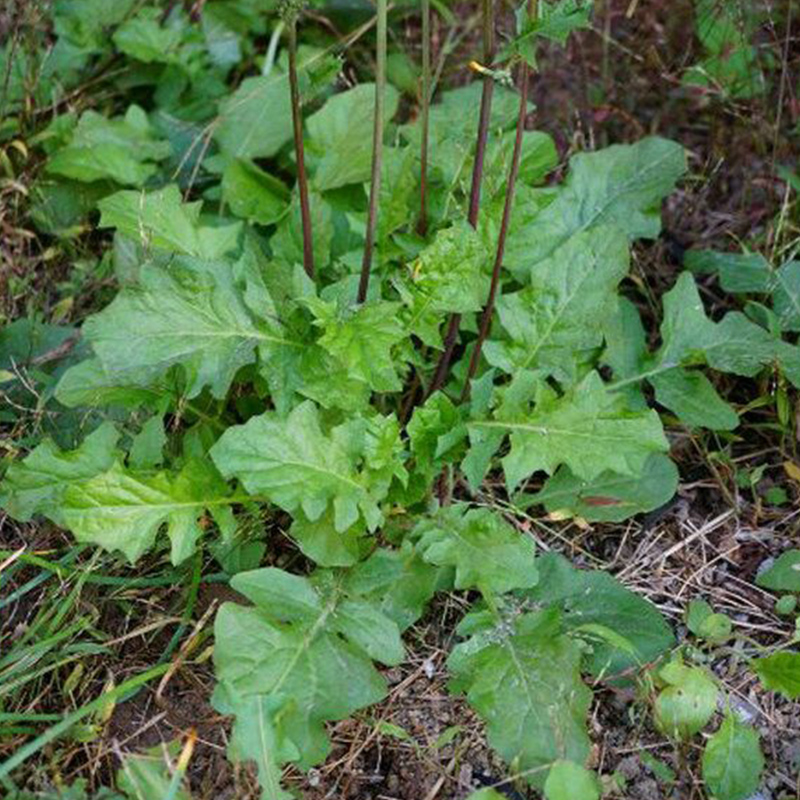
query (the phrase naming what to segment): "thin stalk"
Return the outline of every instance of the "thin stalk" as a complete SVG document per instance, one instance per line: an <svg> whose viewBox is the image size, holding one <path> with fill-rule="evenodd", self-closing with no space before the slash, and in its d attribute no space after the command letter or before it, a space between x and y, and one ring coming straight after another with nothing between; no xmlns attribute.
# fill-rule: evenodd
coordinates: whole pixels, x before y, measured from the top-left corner
<svg viewBox="0 0 800 800"><path fill-rule="evenodd" d="M503 214L488 299L483 311L481 318L478 338L470 359L466 380L462 391L461 400L465 400L469 394L471 381L476 371L479 362L483 344L488 334L493 314L512 210L517 177L518 176L528 99L528 89L530 69L527 62L523 62L521 74L520 101L514 148L509 173Z"/></svg>
<svg viewBox="0 0 800 800"><path fill-rule="evenodd" d="M428 226L427 205L427 189L430 109L431 93L431 38L430 25L431 19L430 0L421 0L422 28L422 86L421 109L421 123L422 129L420 159L421 165L420 188L420 209L417 229L419 234L424 237L427 233Z"/></svg>
<svg viewBox="0 0 800 800"><path fill-rule="evenodd" d="M494 85L494 78L484 74L479 117L479 121L472 175L468 216L468 222L473 228L477 228L480 205L482 181L490 120ZM444 348L428 391L428 397L441 388L444 384L447 377L458 337L461 319L461 314L453 314L450 318L444 342ZM483 32L483 59L485 67L490 65L494 57L494 25L493 0L483 0L482 10Z"/></svg>
<svg viewBox="0 0 800 800"><path fill-rule="evenodd" d="M297 165L297 175L301 212L303 247L303 266L308 276L313 279L315 270L314 265L312 224L311 219L307 178L304 157L303 129L300 94L296 60L297 54L297 15L292 13L287 21L288 29L288 46L289 78L295 150Z"/></svg>
<svg viewBox="0 0 800 800"><path fill-rule="evenodd" d="M371 181L367 227L361 273L356 301L360 304L366 300L369 284L377 224L381 186L381 178L383 155L384 108L386 75L387 31L387 0L377 0L377 33L376 78Z"/></svg>

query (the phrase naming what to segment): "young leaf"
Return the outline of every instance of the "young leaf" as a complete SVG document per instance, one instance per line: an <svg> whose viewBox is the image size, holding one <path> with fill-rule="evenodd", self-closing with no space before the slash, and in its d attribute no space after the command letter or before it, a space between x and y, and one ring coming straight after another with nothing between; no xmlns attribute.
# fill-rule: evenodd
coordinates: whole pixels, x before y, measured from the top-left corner
<svg viewBox="0 0 800 800"><path fill-rule="evenodd" d="M588 758L590 743L586 730L586 717L592 695L580 678L581 647L570 638L553 631L551 625L545 624L543 633L536 632L536 627L543 612L519 615L511 622L484 626L472 638L456 647L447 662L455 677L455 688L465 692L470 704L486 722L489 744L537 788L544 786L548 767L560 758L582 764ZM469 616L461 626L474 627Z"/></svg>
<svg viewBox="0 0 800 800"><path fill-rule="evenodd" d="M152 247L205 259L217 259L237 249L242 226L239 222L218 227L202 226L200 219L202 202L184 203L179 188L174 184L170 184L154 192L120 191L100 201L101 218L99 228L114 228L135 241L147 250Z"/></svg>
<svg viewBox="0 0 800 800"><path fill-rule="evenodd" d="M779 652L764 658L756 659L752 662L752 666L765 688L780 693L789 700L797 700L800 696L800 653L790 652Z"/></svg>
<svg viewBox="0 0 800 800"><path fill-rule="evenodd" d="M324 567L348 567L357 563L361 555L363 538L367 530L362 521L341 532L336 531L333 510L329 508L321 517L314 521L309 520L302 511L296 512L290 530L290 534L305 555L318 565Z"/></svg>
<svg viewBox="0 0 800 800"><path fill-rule="evenodd" d="M764 765L764 759L759 742L759 736L754 729L739 722L733 714L728 714L719 729L706 743L702 761L702 774L707 789L712 796L718 800L745 800L757 792Z"/></svg>
<svg viewBox="0 0 800 800"><path fill-rule="evenodd" d="M283 419L272 411L251 419L246 424L229 428L210 451L212 459L225 477L237 477L249 492L265 496L289 513L301 511L312 522L318 520L332 506L335 530L342 533L363 518L370 530L374 530L382 518L378 504L385 496L398 465L395 461L396 448L400 445L396 422L388 432L391 453L383 465L388 467L389 475L369 471L370 433L377 423L357 419L326 432L322 430L318 408L309 401L304 401Z"/></svg>
<svg viewBox="0 0 800 800"><path fill-rule="evenodd" d="M640 667L655 660L674 645L674 637L662 614L649 602L623 586L606 572L574 569L561 555L547 554L538 559L539 579L537 586L526 591L524 595L542 607L556 607L561 609L563 626L567 630L575 630L590 624L599 624L625 638L633 646L633 653L623 651L608 644L595 642L587 663L589 671L595 676L612 677L634 667Z"/></svg>
<svg viewBox="0 0 800 800"><path fill-rule="evenodd" d="M770 568L756 576L756 584L761 587L775 591L800 593L800 550L795 549L784 552Z"/></svg>
<svg viewBox="0 0 800 800"><path fill-rule="evenodd" d="M570 761L559 760L551 766L544 788L544 795L547 800L599 800L601 793L601 786L596 776L582 765Z"/></svg>
<svg viewBox="0 0 800 800"><path fill-rule="evenodd" d="M315 325L324 331L318 343L341 363L351 379L365 383L373 390L379 392L395 392L403 388L394 364L401 359L392 350L407 335L398 318L399 304L381 301L361 305L353 309L348 309L341 313L337 312L337 304L314 298L307 298L306 302L316 317Z"/></svg>
<svg viewBox="0 0 800 800"><path fill-rule="evenodd" d="M439 510L434 516L419 523L412 534L419 539L417 547L425 561L434 565L455 567L455 589L479 588L483 591L502 593L513 589L533 587L538 580L533 539L507 524L500 515L488 509L471 509L465 504L457 504Z"/></svg>
<svg viewBox="0 0 800 800"><path fill-rule="evenodd" d="M278 791L273 796L265 793L277 783L276 768L285 761L297 761L303 770L324 759L331 747L323 726L326 721L342 719L358 709L380 700L385 694L386 684L371 662L373 658L390 665L398 663L404 655L397 626L371 602L341 586L340 579L327 572L317 572L309 580L270 568L236 575L230 584L255 604L252 608L226 602L219 610L215 624L215 665L218 684L213 701L222 712L238 714L243 706L246 713L241 723L254 733L253 716L257 713L265 749L259 750L236 721L233 731L240 757L259 759L264 797L284 796Z"/></svg>
<svg viewBox="0 0 800 800"><path fill-rule="evenodd" d="M233 159L226 166L223 172L221 184L222 198L236 216L261 225L269 225L278 222L287 212L289 206L290 192L282 182L249 161L240 159Z"/></svg>
<svg viewBox="0 0 800 800"><path fill-rule="evenodd" d="M667 455L653 454L647 460L640 474L634 475L621 475L607 470L591 481L585 481L578 478L565 466L560 467L553 476L546 481L542 489L534 494L519 494L514 499L514 505L525 510L534 504L543 504L547 512L579 517L589 522L617 522L627 519L636 514L651 511L662 506L672 498L677 490L679 478L677 467Z"/></svg>

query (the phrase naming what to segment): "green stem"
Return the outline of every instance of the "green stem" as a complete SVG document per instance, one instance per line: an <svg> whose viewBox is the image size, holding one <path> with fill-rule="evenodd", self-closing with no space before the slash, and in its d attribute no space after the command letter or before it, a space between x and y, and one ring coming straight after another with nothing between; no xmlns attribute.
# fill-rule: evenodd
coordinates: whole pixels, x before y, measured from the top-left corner
<svg viewBox="0 0 800 800"><path fill-rule="evenodd" d="M431 40L430 23L431 19L430 0L421 0L422 24L422 78L421 123L422 129L420 158L421 164L420 187L420 208L418 226L418 233L424 237L427 233L428 226L427 205L427 188L428 166L429 136L431 89Z"/></svg>
<svg viewBox="0 0 800 800"><path fill-rule="evenodd" d="M369 284L377 225L381 184L383 152L384 110L386 74L387 32L387 0L377 0L377 34L376 79L371 181L368 218L362 266L357 298L359 304L366 300Z"/></svg>
<svg viewBox="0 0 800 800"><path fill-rule="evenodd" d="M303 128L297 66L297 18L295 13L287 20L288 28L288 48L289 76L293 129L297 169L297 178L300 201L302 228L303 250L303 263L305 271L312 280L314 276L313 236L311 218L307 177L305 168L304 153Z"/></svg>

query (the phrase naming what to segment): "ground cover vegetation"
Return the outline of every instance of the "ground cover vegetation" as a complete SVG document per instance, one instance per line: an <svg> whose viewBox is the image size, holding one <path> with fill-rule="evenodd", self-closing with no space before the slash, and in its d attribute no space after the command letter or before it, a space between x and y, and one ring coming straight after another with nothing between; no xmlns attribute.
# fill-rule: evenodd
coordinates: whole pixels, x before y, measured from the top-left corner
<svg viewBox="0 0 800 800"><path fill-rule="evenodd" d="M714 241L688 249L673 241L678 267L650 284L641 272L642 248L665 247L662 211L685 185L702 182L686 143L647 132L607 143L562 142L532 125L538 92L548 92L547 66L612 18L613 4L571 0L531 0L516 8L419 3L169 2L59 0L15 6L2 18L0 136L5 261L0 358L4 458L0 497L3 514L0 680L0 784L9 798L358 797L422 797L419 786L349 789L353 774L314 794L336 752L335 731L352 724L358 753L375 741L393 741L422 762L441 750L453 755L426 797L587 799L628 795L625 773L596 757L597 717L610 702L669 754L640 756L667 797L753 798L778 763L720 664L786 707L800 697L796 615L800 551L787 547L747 584L774 609L775 624L749 627L709 598L693 597L676 620L592 559L574 559L576 536L654 520L676 504L688 441L723 500L789 525L799 483L795 401L800 382L800 280L793 163L778 158L784 137L792 138L792 11L699 0L688 8L699 46L672 89L728 110L778 99L771 168L783 201L762 227L732 250ZM408 682L395 677L417 659L422 627L439 609L439 657L420 661L422 673L440 669L464 716L425 747L379 710ZM466 720L487 747L485 789L455 776ZM128 748L119 719L152 696L160 745ZM201 731L190 710L175 724L169 692L186 674L212 709ZM234 765L222 788L196 758L207 739ZM786 28L775 49L758 38L777 18ZM742 467L740 443L769 454ZM151 614L160 591L172 592L168 613ZM138 641L156 657L137 660ZM645 14L633 0L623 17ZM103 669L110 656L128 667Z"/></svg>

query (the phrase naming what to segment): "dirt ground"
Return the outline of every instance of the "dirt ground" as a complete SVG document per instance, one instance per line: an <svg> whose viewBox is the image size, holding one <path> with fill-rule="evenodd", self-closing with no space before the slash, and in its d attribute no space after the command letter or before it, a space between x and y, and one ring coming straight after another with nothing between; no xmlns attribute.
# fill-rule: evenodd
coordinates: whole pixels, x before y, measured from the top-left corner
<svg viewBox="0 0 800 800"><path fill-rule="evenodd" d="M677 140L689 149L691 174L665 206L665 234L659 241L636 246L634 273L643 284L661 292L680 269L684 249L692 247L732 248L741 242L765 248L787 193L777 167L796 164L798 139L790 134L800 120L800 18L792 0L770 3L770 21L760 33L762 46L778 55L768 95L744 103L682 86L682 71L699 58L700 48L693 34L691 1L607 0L599 3L593 29L576 35L567 48L549 50L531 91L537 107L529 125L552 133L564 159L575 149L599 147L656 133ZM606 569L659 606L683 636L682 615L689 600L700 596L733 619L737 634L765 644L790 636L790 621L773 613L774 598L752 584L763 563L797 542L800 510L769 512L752 494L737 488L727 465L709 461L706 445L681 432L672 434L673 455L681 466L682 484L678 499L662 512L625 524L582 527L537 518L517 521L535 533L542 548L559 550L581 566ZM308 774L289 773L289 781L309 800L462 800L474 787L492 785L512 799L532 797L486 748L480 723L462 700L447 695L445 659L465 604L462 597L442 598L408 635L409 662L386 673L392 691L381 705L331 728L335 748L327 762ZM198 740L188 773L196 798L243 800L260 796L251 770L230 765L224 754L229 727L207 702L214 684L209 654L210 611L230 590L204 585L194 615L201 644L174 673L111 710L100 746L76 745L62 772L65 780L88 775L98 783L118 765L117 753L153 746L196 729ZM632 692L599 687L591 717L594 765L617 782L607 789L631 800L702 798L696 749L677 750L653 731L642 701ZM763 692L743 662L738 643L709 654L709 662L728 690L736 711L760 730L768 763L761 800L800 798L800 707ZM148 663L148 653L161 653L169 634L156 631L144 648L136 637L128 640L98 670L88 696L113 672L117 682ZM754 425L734 445L738 466L780 465L788 445ZM142 604L141 624L174 608L179 587L164 587L146 596L132 594L129 602ZM12 548L32 532L7 525L0 530L2 546ZM645 752L682 776L677 785L657 776ZM21 625L31 611L20 606L2 624ZM116 620L95 618L93 625L116 632ZM720 302L712 283L705 287L708 302Z"/></svg>

